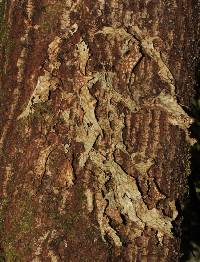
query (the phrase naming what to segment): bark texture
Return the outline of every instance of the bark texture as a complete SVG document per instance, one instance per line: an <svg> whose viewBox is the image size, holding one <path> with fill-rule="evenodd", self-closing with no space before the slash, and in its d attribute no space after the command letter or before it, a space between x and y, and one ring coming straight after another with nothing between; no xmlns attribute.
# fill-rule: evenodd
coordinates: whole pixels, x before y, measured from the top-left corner
<svg viewBox="0 0 200 262"><path fill-rule="evenodd" d="M192 142L187 129L192 122L181 106L189 106L190 99L193 95L195 57L198 53L195 42L198 38L198 1L184 0L153 1L147 0L138 1L128 0L95 0L55 0L0 0L1 11L0 96L1 109L0 116L1 139L0 144L0 227L1 257L7 261L143 261L171 261L180 261L180 232L181 210L189 169L189 147Z"/></svg>

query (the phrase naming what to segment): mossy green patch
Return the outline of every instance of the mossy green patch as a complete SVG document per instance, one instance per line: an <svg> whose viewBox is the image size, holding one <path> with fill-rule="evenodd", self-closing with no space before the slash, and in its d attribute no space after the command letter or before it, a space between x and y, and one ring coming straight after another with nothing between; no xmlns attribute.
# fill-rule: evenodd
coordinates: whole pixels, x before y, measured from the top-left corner
<svg viewBox="0 0 200 262"><path fill-rule="evenodd" d="M22 206L22 211L20 220L19 224L19 228L20 232L26 233L30 233L30 231L34 231L34 226L33 228L34 220L34 210L31 204L31 202L27 201L25 201L24 204L24 206Z"/></svg>
<svg viewBox="0 0 200 262"><path fill-rule="evenodd" d="M0 234L1 236L1 231L2 233L5 217L5 212L7 208L8 204L9 203L8 198L2 198L0 201Z"/></svg>
<svg viewBox="0 0 200 262"><path fill-rule="evenodd" d="M7 234L4 233L4 225L6 214L6 212L9 202L8 198L4 198L0 200L0 234L2 237L2 241L3 251L4 252L0 253L0 262L2 261L11 262L16 261L21 261L19 257L19 256L16 251L12 245L12 243L9 243L6 238Z"/></svg>
<svg viewBox="0 0 200 262"><path fill-rule="evenodd" d="M21 260L19 255L14 247L10 245L8 245L4 247L4 251L5 261L7 262L11 262L15 261L16 262L20 262Z"/></svg>
<svg viewBox="0 0 200 262"><path fill-rule="evenodd" d="M9 217L9 211L6 207L8 206L8 200L4 199L4 209L1 234L2 236L1 242L2 240L2 245L4 252L4 256L6 261L20 261L21 254L25 255L29 255L31 252L31 241L38 234L34 226L35 218L35 214L36 210L30 195L27 193L25 198L18 200L16 200L12 208L13 203L9 202L9 206L12 211L13 207L15 210L15 215L9 218L9 222L10 224L9 228L4 228L4 219L6 215ZM17 247L23 239L27 239L27 236L30 241L28 246L21 247L19 248Z"/></svg>

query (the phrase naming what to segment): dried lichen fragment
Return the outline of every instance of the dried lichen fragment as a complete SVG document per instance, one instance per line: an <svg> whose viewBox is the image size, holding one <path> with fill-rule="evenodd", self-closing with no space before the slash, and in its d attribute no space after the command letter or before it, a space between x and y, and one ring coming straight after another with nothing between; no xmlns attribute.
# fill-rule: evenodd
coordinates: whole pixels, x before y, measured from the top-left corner
<svg viewBox="0 0 200 262"><path fill-rule="evenodd" d="M59 82L57 78L52 77L52 76L49 72L45 70L45 74L44 75L39 77L34 91L31 97L25 110L18 116L18 120L22 118L27 117L29 114L34 112L34 110L33 105L37 103L44 102L48 101L49 92L54 90L57 88L58 82Z"/></svg>
<svg viewBox="0 0 200 262"><path fill-rule="evenodd" d="M152 159L147 159L147 161L143 162L145 161L142 161L138 163L135 164L136 169L143 175L146 176L147 174L147 172L154 163L154 160Z"/></svg>
<svg viewBox="0 0 200 262"><path fill-rule="evenodd" d="M134 26L130 28L130 30L131 34L137 38L139 40L144 51L145 52L155 61L159 68L159 69L158 73L161 78L162 79L170 86L171 90L171 94L174 95L175 93L175 89L174 78L172 74L169 69L163 61L161 57L160 52L155 49L153 44L153 40L157 39L159 37L153 37L147 36L140 30L138 26Z"/></svg>
<svg viewBox="0 0 200 262"><path fill-rule="evenodd" d="M42 177L46 171L47 166L47 162L50 154L52 151L52 146L49 146L47 147L42 150L41 151L37 160L34 167L34 173L35 173L37 177L42 178Z"/></svg>
<svg viewBox="0 0 200 262"><path fill-rule="evenodd" d="M61 41L62 43L62 39L60 37L56 36L54 40L49 44L48 53L50 64L49 62L49 66L51 73L54 70L58 70L60 66L60 61L58 61L58 54L60 47L59 48Z"/></svg>
<svg viewBox="0 0 200 262"><path fill-rule="evenodd" d="M171 231L173 227L171 223L174 220L168 217L163 217L163 215L155 208L148 210L147 206L145 205L138 205L136 208L136 214L141 221L145 224L146 224L152 228L154 228L161 232L164 235L168 235L169 237L173 237L172 231Z"/></svg>
<svg viewBox="0 0 200 262"><path fill-rule="evenodd" d="M81 89L80 94L80 102L82 109L83 107L84 115L83 122L83 126L79 131L78 129L77 140L78 142L82 142L84 143L85 151L81 156L80 158L80 162L79 163L80 167L83 167L88 157L88 155L94 144L98 136L101 133L101 129L96 118L95 113L95 107L96 101L91 95L89 92L88 88L85 84Z"/></svg>
<svg viewBox="0 0 200 262"><path fill-rule="evenodd" d="M43 102L47 101L48 99L49 92L56 89L58 85L59 81L60 80L52 75L53 70L58 70L61 64L58 60L57 56L59 51L59 46L61 42L61 38L57 36L56 36L54 40L50 43L48 50L49 62L48 67L49 65L49 71L45 70L44 71L44 75L38 77L38 80L35 88L30 98L25 110L18 116L18 120L27 116L34 111L32 105L36 103Z"/></svg>
<svg viewBox="0 0 200 262"><path fill-rule="evenodd" d="M61 168L60 174L58 178L58 181L61 186L67 186L68 188L72 186L74 184L73 180L74 182L74 175L72 166L70 162L71 161L66 160L63 164Z"/></svg>
<svg viewBox="0 0 200 262"><path fill-rule="evenodd" d="M48 256L51 260L52 262L56 262L60 261L60 258L57 257L52 250L49 250L48 255Z"/></svg>
<svg viewBox="0 0 200 262"><path fill-rule="evenodd" d="M28 19L31 20L33 15L34 7L32 0L28 0L27 3L26 10L27 8Z"/></svg>
<svg viewBox="0 0 200 262"><path fill-rule="evenodd" d="M84 76L86 72L86 65L89 58L89 50L85 42L83 41L85 40L81 40L77 45L79 56L79 65L80 71Z"/></svg>
<svg viewBox="0 0 200 262"><path fill-rule="evenodd" d="M119 237L114 229L109 225L109 221L108 217L104 215L104 211L107 205L107 203L105 199L104 200L101 193L96 193L95 197L97 209L97 217L99 224L100 229L102 237L102 238L105 242L105 236L107 233L109 237L111 237L117 247L123 246L122 245L122 243Z"/></svg>
<svg viewBox="0 0 200 262"><path fill-rule="evenodd" d="M92 191L88 188L85 190L85 194L87 199L87 207L89 212L91 213L93 211L94 207L93 200L94 202L94 196L92 195L94 195Z"/></svg>
<svg viewBox="0 0 200 262"><path fill-rule="evenodd" d="M134 37L123 28L108 27L104 26L102 30L97 32L98 33L104 32L102 33L110 35L113 37L116 37L122 39L126 39L126 38L130 39Z"/></svg>
<svg viewBox="0 0 200 262"><path fill-rule="evenodd" d="M173 97L173 96L162 93L156 98L154 103L159 107L160 107L169 113L169 120L170 124L178 126L185 131L186 139L186 140L190 145L194 145L196 143L196 139L190 137L190 135L188 129L194 121L194 119L189 116L177 102L176 98Z"/></svg>
<svg viewBox="0 0 200 262"><path fill-rule="evenodd" d="M193 119L187 115L180 105L179 105L174 97L171 96L166 94L161 93L156 99L156 103L159 107L160 106L170 114L169 120L171 124L179 126L183 129L187 130L192 123L193 123Z"/></svg>
<svg viewBox="0 0 200 262"><path fill-rule="evenodd" d="M65 110L62 112L62 116L66 123L68 123L68 122L70 118L70 110Z"/></svg>

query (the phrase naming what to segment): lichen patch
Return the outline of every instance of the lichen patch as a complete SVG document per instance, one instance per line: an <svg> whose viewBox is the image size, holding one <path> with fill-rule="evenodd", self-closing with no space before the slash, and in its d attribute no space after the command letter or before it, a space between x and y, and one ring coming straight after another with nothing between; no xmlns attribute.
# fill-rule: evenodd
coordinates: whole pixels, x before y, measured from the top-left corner
<svg viewBox="0 0 200 262"><path fill-rule="evenodd" d="M61 168L60 174L58 178L58 181L61 186L67 186L68 188L72 186L73 186L74 182L74 175L72 166L70 162L71 161L66 160L63 164L63 166Z"/></svg>
<svg viewBox="0 0 200 262"><path fill-rule="evenodd" d="M81 106L83 109L84 113L83 126L78 132L77 136L77 140L78 142L82 142L84 143L85 151L81 156L80 158L80 162L79 163L80 167L83 167L88 158L88 155L94 144L98 136L101 132L101 129L96 118L94 110L95 110L95 106L94 106L96 102L94 98L90 95L88 88L85 84L81 89L80 94L80 102Z"/></svg>
<svg viewBox="0 0 200 262"><path fill-rule="evenodd" d="M150 228L154 228L159 231L163 234L173 237L171 230L173 218L170 218L160 213L160 211L154 208L149 210L146 205L143 201L141 194L137 186L135 179L127 175L117 163L113 161L108 161L100 154L93 150L90 153L90 157L97 167L98 167L104 172L112 174L113 188L113 194L108 193L109 204L114 203L117 208L122 214L127 215L130 220L137 223L141 228L141 230L144 229L145 225L149 226ZM106 217L106 203L102 196L100 197L100 193L98 193L98 203L100 206L100 200L101 198L101 208L105 210L100 212L102 213L98 214L101 231L103 236L108 230L108 225ZM104 197L107 199L107 196Z"/></svg>
<svg viewBox="0 0 200 262"><path fill-rule="evenodd" d="M159 69L158 73L161 78L164 81L170 86L171 90L171 94L174 95L175 93L175 83L174 78L172 74L167 66L163 61L161 57L160 52L154 48L153 40L157 39L158 38L157 36L151 37L146 35L140 30L138 26L134 26L130 28L131 35L132 33L140 42L141 45L144 51L145 52L154 60L159 68Z"/></svg>
<svg viewBox="0 0 200 262"><path fill-rule="evenodd" d="M79 65L80 71L84 76L86 72L86 65L89 58L89 49L83 39L81 39L81 40L77 45L78 52L79 56Z"/></svg>
<svg viewBox="0 0 200 262"><path fill-rule="evenodd" d="M45 102L48 100L49 92L54 90L58 87L59 83L60 80L52 75L53 71L55 71L59 69L61 63L58 60L58 58L59 46L61 42L61 38L57 36L56 36L54 40L49 44L48 53L49 61L48 66L49 70L44 69L44 75L39 76L34 90L32 94L24 111L18 116L18 120L27 116L34 112L34 110L33 105L38 103L41 102Z"/></svg>
<svg viewBox="0 0 200 262"><path fill-rule="evenodd" d="M154 159L147 159L147 161L142 161L138 163L135 163L135 166L136 168L142 175L146 176L147 174L147 172L154 163Z"/></svg>
<svg viewBox="0 0 200 262"><path fill-rule="evenodd" d="M180 127L186 131L193 122L193 119L186 114L186 113L180 105L179 105L174 97L163 93L161 93L156 99L156 104L169 113L169 120L172 125L176 125Z"/></svg>
<svg viewBox="0 0 200 262"><path fill-rule="evenodd" d="M47 167L49 156L52 151L52 146L49 146L45 148L40 151L38 159L37 159L35 164L34 167L34 172L37 177L42 178L44 175L47 169Z"/></svg>
<svg viewBox="0 0 200 262"><path fill-rule="evenodd" d="M88 188L85 190L85 193L87 201L87 207L89 212L91 213L93 211L94 207L94 195L92 191Z"/></svg>

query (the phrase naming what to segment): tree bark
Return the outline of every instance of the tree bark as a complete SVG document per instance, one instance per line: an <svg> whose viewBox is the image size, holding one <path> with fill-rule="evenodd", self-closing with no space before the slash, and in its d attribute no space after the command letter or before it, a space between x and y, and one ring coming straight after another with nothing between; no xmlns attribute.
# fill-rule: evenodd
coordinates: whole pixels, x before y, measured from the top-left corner
<svg viewBox="0 0 200 262"><path fill-rule="evenodd" d="M0 116L0 129L1 133L0 148L1 165L0 170L0 229L1 257L6 261L166 261L179 261L181 254L180 250L182 207L189 172L190 145L194 141L189 137L188 128L192 121L183 109L190 105L190 100L194 93L194 69L198 52L196 43L199 35L198 16L199 6L198 1L186 0L153 1L147 0L138 1L100 0L95 1L83 0L22 0L0 0L1 11L0 96L1 109Z"/></svg>

